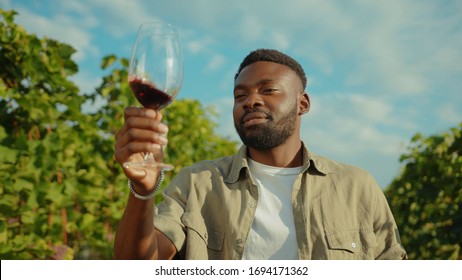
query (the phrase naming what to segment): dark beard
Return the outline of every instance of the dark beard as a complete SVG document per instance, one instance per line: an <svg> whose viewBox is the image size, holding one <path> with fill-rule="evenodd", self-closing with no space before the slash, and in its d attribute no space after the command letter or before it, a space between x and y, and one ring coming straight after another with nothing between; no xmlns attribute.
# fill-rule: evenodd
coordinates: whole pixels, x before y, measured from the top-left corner
<svg viewBox="0 0 462 280"><path fill-rule="evenodd" d="M264 113L269 120L267 123L260 124L244 128L242 121L235 125L236 130L241 140L246 146L260 150L268 150L283 144L294 132L296 128L297 108L295 105L294 109L284 116L282 116L275 124L274 118L270 113L258 108L248 111L248 113L255 112Z"/></svg>

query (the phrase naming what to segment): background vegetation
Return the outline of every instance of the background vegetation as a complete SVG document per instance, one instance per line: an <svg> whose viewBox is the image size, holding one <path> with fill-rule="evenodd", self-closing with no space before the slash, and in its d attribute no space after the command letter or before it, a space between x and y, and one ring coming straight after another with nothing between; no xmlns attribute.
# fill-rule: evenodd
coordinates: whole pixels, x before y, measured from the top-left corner
<svg viewBox="0 0 462 280"><path fill-rule="evenodd" d="M127 85L127 60L110 55L102 59L101 67L108 73L93 93L83 94L69 78L79 70L71 56L75 51L71 46L46 38L40 38L14 23L15 12L0 10L0 259L111 259L114 231L122 214L128 194L125 178L113 155L114 133L122 126L122 110L129 105L136 105ZM443 134L426 137L418 134L412 139L406 154L402 155L403 172L385 191L399 226L404 246L412 259L461 259L462 221L461 207L462 191L462 145L460 125ZM213 111L194 100L177 100L167 109L166 118L171 131L166 160L177 166L170 179L182 167L197 161L232 154L236 149L238 144L218 136L214 131L216 125L209 118ZM94 104L97 100L105 101L96 112L85 112L82 108Z"/></svg>
<svg viewBox="0 0 462 280"><path fill-rule="evenodd" d="M462 123L457 127L452 128L447 132L427 137L417 134L412 138L407 151L400 159L404 166L402 174L392 182L385 193L389 201L401 234L402 241L411 259L462 259L461 247L462 243Z"/></svg>

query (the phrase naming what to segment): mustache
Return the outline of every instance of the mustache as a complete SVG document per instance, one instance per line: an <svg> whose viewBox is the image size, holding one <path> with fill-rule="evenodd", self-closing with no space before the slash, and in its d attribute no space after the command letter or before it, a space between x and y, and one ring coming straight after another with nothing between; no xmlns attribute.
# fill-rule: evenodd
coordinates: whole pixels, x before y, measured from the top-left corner
<svg viewBox="0 0 462 280"><path fill-rule="evenodd" d="M241 117L240 122L241 123L243 123L246 116L252 113L260 113L265 115L267 119L272 120L273 120L273 117L269 111L264 110L260 108L255 108L251 109L246 109L246 113Z"/></svg>

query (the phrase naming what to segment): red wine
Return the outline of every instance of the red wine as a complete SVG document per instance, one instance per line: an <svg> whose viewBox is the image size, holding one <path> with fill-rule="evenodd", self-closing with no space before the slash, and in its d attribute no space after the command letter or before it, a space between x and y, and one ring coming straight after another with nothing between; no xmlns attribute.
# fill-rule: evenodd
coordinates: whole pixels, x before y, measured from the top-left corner
<svg viewBox="0 0 462 280"><path fill-rule="evenodd" d="M158 89L151 83L142 80L137 78L130 78L129 83L131 89L137 99L144 107L153 109L158 110L163 108L170 104L173 100L171 96L162 91Z"/></svg>

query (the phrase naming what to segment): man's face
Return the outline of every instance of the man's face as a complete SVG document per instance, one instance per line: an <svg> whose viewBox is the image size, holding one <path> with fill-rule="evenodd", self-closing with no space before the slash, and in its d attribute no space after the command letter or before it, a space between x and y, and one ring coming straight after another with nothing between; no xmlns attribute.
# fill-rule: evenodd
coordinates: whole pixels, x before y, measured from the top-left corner
<svg viewBox="0 0 462 280"><path fill-rule="evenodd" d="M300 98L305 98L301 82L295 72L286 66L271 62L256 62L245 67L240 73L235 82L234 95L234 107L233 114L235 127L241 139L246 146L261 150L267 150L281 145L299 129L299 119L300 109L299 102Z"/></svg>

